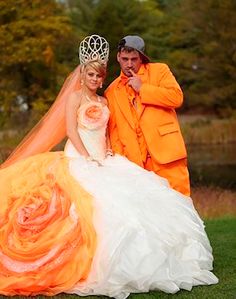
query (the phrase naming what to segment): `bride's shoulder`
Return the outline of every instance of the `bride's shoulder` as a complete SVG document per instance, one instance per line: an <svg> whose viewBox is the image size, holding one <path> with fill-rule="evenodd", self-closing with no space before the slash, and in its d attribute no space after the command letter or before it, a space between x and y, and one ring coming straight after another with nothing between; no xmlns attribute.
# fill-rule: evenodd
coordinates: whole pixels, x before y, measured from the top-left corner
<svg viewBox="0 0 236 299"><path fill-rule="evenodd" d="M82 91L80 90L77 90L73 91L70 95L70 97L74 98L78 98L77 99L82 97Z"/></svg>
<svg viewBox="0 0 236 299"><path fill-rule="evenodd" d="M75 91L70 94L68 98L68 102L74 103L78 103L79 104L81 100L82 96L80 89L79 91Z"/></svg>
<svg viewBox="0 0 236 299"><path fill-rule="evenodd" d="M66 103L66 110L69 111L76 111L79 107L81 103L81 92L79 91L75 91L71 93L68 97Z"/></svg>

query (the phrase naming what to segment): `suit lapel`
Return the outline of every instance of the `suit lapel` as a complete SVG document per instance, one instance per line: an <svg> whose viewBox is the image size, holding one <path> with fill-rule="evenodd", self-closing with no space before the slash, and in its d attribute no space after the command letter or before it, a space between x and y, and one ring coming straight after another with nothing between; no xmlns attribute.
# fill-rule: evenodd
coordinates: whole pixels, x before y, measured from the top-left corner
<svg viewBox="0 0 236 299"><path fill-rule="evenodd" d="M145 104L144 106L141 102L141 100L139 100L139 104L138 115L138 119L140 119L142 115L145 108Z"/></svg>
<svg viewBox="0 0 236 299"><path fill-rule="evenodd" d="M143 66L142 66L139 72L138 73L139 77L140 76L142 82L145 83L149 82L148 70ZM145 107L145 105L141 103L141 98L140 100L140 107L138 113L138 119L140 119L144 111Z"/></svg>
<svg viewBox="0 0 236 299"><path fill-rule="evenodd" d="M135 129L135 124L132 113L130 107L129 99L126 92L126 88L125 85L124 85L119 82L115 89L115 99L120 109L124 116L125 117L132 128ZM149 72L146 66L142 65L138 73L143 83L144 82L149 82ZM140 119L144 111L145 107L140 100L140 104L137 112L139 120Z"/></svg>
<svg viewBox="0 0 236 299"><path fill-rule="evenodd" d="M115 91L115 99L120 109L124 116L125 117L132 128L135 129L135 125L132 113L130 107L129 100L127 96L126 90L124 85L119 84L116 88Z"/></svg>

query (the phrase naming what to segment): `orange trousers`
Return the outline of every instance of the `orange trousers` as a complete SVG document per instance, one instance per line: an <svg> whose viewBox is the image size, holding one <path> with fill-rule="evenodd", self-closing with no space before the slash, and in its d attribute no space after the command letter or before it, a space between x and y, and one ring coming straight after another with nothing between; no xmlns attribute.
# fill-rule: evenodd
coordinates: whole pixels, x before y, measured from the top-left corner
<svg viewBox="0 0 236 299"><path fill-rule="evenodd" d="M158 175L167 179L168 180L171 187L176 190L187 196L190 196L190 185L189 174L187 166L187 159L183 159L175 161L170 163L164 164L160 164L155 161L150 157L149 156L144 164L144 168L150 171L154 172Z"/></svg>

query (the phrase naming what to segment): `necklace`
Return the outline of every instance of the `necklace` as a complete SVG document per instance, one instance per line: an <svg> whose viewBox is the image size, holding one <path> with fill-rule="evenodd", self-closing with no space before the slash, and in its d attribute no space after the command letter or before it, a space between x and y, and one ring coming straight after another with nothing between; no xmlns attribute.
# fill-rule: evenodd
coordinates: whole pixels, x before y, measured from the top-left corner
<svg viewBox="0 0 236 299"><path fill-rule="evenodd" d="M86 93L85 95L86 99L90 102L96 102L101 103L101 100L99 96L97 94L96 98L97 96L97 100L94 100L90 98Z"/></svg>

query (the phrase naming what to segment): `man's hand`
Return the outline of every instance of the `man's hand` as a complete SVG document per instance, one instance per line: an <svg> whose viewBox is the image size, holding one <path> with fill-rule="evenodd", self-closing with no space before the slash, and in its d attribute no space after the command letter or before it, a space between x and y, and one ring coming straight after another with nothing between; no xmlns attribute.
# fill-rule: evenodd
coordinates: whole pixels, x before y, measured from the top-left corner
<svg viewBox="0 0 236 299"><path fill-rule="evenodd" d="M128 81L128 85L132 87L137 93L139 93L142 83L142 82L139 76L131 70L129 70L132 75L132 77L129 77Z"/></svg>

